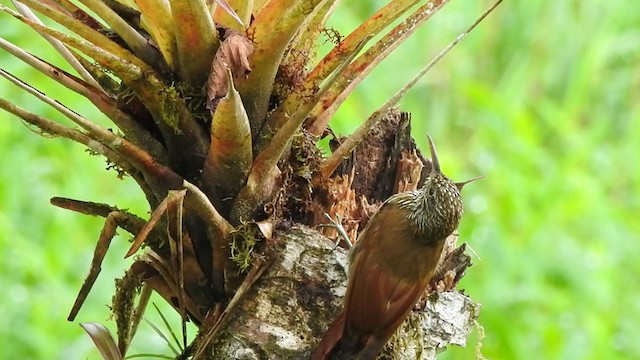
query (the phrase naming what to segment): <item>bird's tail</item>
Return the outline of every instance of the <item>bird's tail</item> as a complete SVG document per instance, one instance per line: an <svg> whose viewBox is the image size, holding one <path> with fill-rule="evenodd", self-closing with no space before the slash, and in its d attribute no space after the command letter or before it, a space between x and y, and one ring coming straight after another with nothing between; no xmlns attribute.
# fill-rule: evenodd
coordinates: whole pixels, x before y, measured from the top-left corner
<svg viewBox="0 0 640 360"><path fill-rule="evenodd" d="M344 313L341 313L332 324L327 331L313 353L311 359L314 360L326 360L330 359L331 354L334 349L343 336L344 330Z"/></svg>

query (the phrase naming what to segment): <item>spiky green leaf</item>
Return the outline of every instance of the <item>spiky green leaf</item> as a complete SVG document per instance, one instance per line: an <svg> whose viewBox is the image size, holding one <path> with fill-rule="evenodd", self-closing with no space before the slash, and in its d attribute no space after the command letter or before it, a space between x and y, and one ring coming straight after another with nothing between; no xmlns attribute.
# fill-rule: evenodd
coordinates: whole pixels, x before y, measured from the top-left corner
<svg viewBox="0 0 640 360"><path fill-rule="evenodd" d="M211 143L205 164L202 179L202 183L210 198L219 199L231 199L235 197L246 179L252 164L252 143L251 132L248 117L243 105L240 95L234 86L231 71L227 68L226 72L227 76L228 91L226 96L220 100L215 109L211 126ZM225 207L222 201L221 208L229 208L230 202Z"/></svg>
<svg viewBox="0 0 640 360"><path fill-rule="evenodd" d="M298 30L310 13L323 0L284 0L268 2L248 29L248 33L252 34L255 45L255 50L250 58L251 65L254 70L246 80L240 80L237 85L244 102L250 121L253 135L261 127L267 113L272 88L277 70L280 65L284 52Z"/></svg>
<svg viewBox="0 0 640 360"><path fill-rule="evenodd" d="M175 32L178 55L178 73L181 79L194 85L201 85L205 83L211 62L219 45L218 34L210 14L204 0L170 0L171 9L176 33Z"/></svg>
<svg viewBox="0 0 640 360"><path fill-rule="evenodd" d="M175 26L171 12L171 8L168 0L136 0L137 5L142 14L142 18L146 25L146 29L155 41L165 61L172 70L176 70L177 58L177 50L175 30Z"/></svg>

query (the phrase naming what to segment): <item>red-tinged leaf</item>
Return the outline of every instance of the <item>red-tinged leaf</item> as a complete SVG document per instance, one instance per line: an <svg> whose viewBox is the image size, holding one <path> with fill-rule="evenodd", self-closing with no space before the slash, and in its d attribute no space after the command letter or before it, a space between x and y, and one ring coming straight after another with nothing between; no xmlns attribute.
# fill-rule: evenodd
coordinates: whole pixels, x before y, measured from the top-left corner
<svg viewBox="0 0 640 360"><path fill-rule="evenodd" d="M87 333L93 341L96 347L100 352L104 360L121 360L123 358L119 351L115 341L108 329L102 324L95 322L88 322L79 324Z"/></svg>
<svg viewBox="0 0 640 360"><path fill-rule="evenodd" d="M54 48L72 67L82 78L82 79L96 88L102 90L102 87L74 56L69 49L64 46L61 42L45 34L40 35L51 44ZM12 0L12 2L18 11L24 16L37 23L42 23L33 11L28 7L16 0Z"/></svg>
<svg viewBox="0 0 640 360"><path fill-rule="evenodd" d="M448 3L449 0L442 0L437 2L429 2L418 8L402 22L395 27L368 49L348 66L341 77L335 81L309 114L308 124L307 128L312 134L317 135L322 133L338 108L355 88L365 78L390 54L407 39L423 24Z"/></svg>
<svg viewBox="0 0 640 360"><path fill-rule="evenodd" d="M250 57L253 71L247 79L242 79L236 84L243 99L252 99L252 101L247 101L245 105L254 136L263 123L267 113L275 77L285 51L288 45L310 14L321 1L317 0L280 0L268 2L250 26L248 33L253 34L253 39L256 45L256 49Z"/></svg>
<svg viewBox="0 0 640 360"><path fill-rule="evenodd" d="M396 105L403 96L440 60L454 47L463 39L487 16L503 1L498 0L463 32L448 45L417 74L378 109L351 135L325 160L321 166L321 173L323 177L328 178L348 155L376 125L392 107ZM315 124L317 132L321 132L322 128L326 123L319 118L316 118ZM329 106L325 113L329 112L340 104L336 104ZM430 15L438 9L431 9L431 12L423 20L428 19ZM467 182L457 185L461 188ZM363 57L371 54L370 50ZM445 0L440 4L443 5L448 0ZM373 59L374 63L380 60ZM339 96L336 101L340 102Z"/></svg>
<svg viewBox="0 0 640 360"><path fill-rule="evenodd" d="M259 207L263 203L272 195L277 185L281 173L277 165L283 155L309 112L315 103L314 101L308 101L300 106L277 131L268 146L256 156L246 184L241 190L235 200L231 215L232 222L236 220L246 220L251 218ZM342 72L365 44L369 38L364 38L354 51L336 71L332 78L328 81L330 85L341 76ZM315 97L319 98L326 92L327 86L317 92Z"/></svg>
<svg viewBox="0 0 640 360"><path fill-rule="evenodd" d="M315 59L317 42L321 34L326 31L326 23L339 3L339 0L327 0L320 4L307 21L303 24L295 37L292 41L282 63L280 72L283 66L292 66L306 69L311 61ZM277 77L277 81L282 80ZM304 75L306 78L306 70ZM301 77L300 81L304 80Z"/></svg>
<svg viewBox="0 0 640 360"><path fill-rule="evenodd" d="M176 37L174 29L175 25L172 18L171 9L168 0L135 0L143 16L144 21L147 26L147 29L170 68L174 71L177 61Z"/></svg>
<svg viewBox="0 0 640 360"><path fill-rule="evenodd" d="M242 30L246 28L246 22L240 17L251 13L248 7L251 2L244 0L231 0L231 4L225 0L215 0L215 1L219 8L216 9L214 16L215 23L238 30ZM238 13L234 8L238 9ZM238 14L239 11L242 15Z"/></svg>
<svg viewBox="0 0 640 360"><path fill-rule="evenodd" d="M183 98L175 95L175 90L164 83L153 69L105 36L80 24L75 20L44 7L37 8L38 2L29 5L39 11L46 12L48 16L66 26L82 37L87 37L90 41L72 36L54 29L34 23L23 16L4 6L0 5L0 9L6 12L35 29L79 50L92 58L103 67L109 69L138 95L158 124L165 140L173 162L179 164L188 164L187 160L204 153L208 147L208 142L203 130L194 120ZM203 76L208 71L215 47L207 60L205 68L200 75ZM199 58L197 51L190 55ZM109 47L113 48L113 53L109 52ZM36 0L23 0L28 3ZM216 35L215 39L217 44L217 32L213 31ZM146 81L139 81L143 76ZM188 22L185 18L182 22Z"/></svg>
<svg viewBox="0 0 640 360"><path fill-rule="evenodd" d="M22 2L29 7L65 27L75 34L87 41L76 39L68 34L59 31L52 28L30 20L23 16L3 6L2 10L10 14L42 34L46 34L66 44L77 48L100 63L103 59L112 58L116 62L120 62L121 67L126 62L139 68L148 66L144 62L132 53L115 42L100 32L93 29L55 7L46 5L35 0L23 0ZM110 68L109 65L101 63L101 65ZM116 71L116 69L110 69Z"/></svg>
<svg viewBox="0 0 640 360"><path fill-rule="evenodd" d="M275 111L271 113L256 145L258 150L263 149L276 131L284 124L292 113L296 111L322 83L343 64L346 59L362 44L363 40L375 36L403 15L407 11L419 1L416 0L395 0L389 2L341 41L313 68L301 86L302 91L296 91L289 94ZM314 38L309 33L308 37Z"/></svg>
<svg viewBox="0 0 640 360"><path fill-rule="evenodd" d="M175 30L178 60L178 72L182 80L186 81L197 86L203 84L206 79L206 75L219 44L218 33L208 10L204 0L170 0L171 9L175 26Z"/></svg>
<svg viewBox="0 0 640 360"><path fill-rule="evenodd" d="M219 199L214 205L225 213L229 208L231 201L224 202L220 199L233 199L244 184L252 165L252 141L249 120L240 95L233 86L231 70L227 68L226 73L228 87L226 96L220 100L214 112L211 127L211 144L206 158L201 181L203 185L203 189L211 199Z"/></svg>
<svg viewBox="0 0 640 360"><path fill-rule="evenodd" d="M251 11L253 17L257 17L258 15L263 9L268 1L269 0L253 0L253 7Z"/></svg>
<svg viewBox="0 0 640 360"><path fill-rule="evenodd" d="M115 11L102 1L96 0L80 0L80 2L97 15L110 26L111 30L117 34L127 44L129 49L138 57L155 68L160 69L165 67L160 58L157 50L149 43L145 37L136 30L123 16L131 20L131 15L139 20L139 12L123 4L117 4L120 12Z"/></svg>
<svg viewBox="0 0 640 360"><path fill-rule="evenodd" d="M104 225L94 251L94 254L89 272L81 288L68 317L68 321L73 321L82 306L101 271L101 265L108 250L112 239L116 235L117 223L117 218L122 219L125 215L114 210L107 215Z"/></svg>

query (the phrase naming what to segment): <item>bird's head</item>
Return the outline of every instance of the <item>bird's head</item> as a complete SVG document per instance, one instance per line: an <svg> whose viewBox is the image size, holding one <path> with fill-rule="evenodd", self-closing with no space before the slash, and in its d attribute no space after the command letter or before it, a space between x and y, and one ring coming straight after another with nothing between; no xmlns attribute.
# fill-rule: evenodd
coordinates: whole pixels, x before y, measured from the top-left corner
<svg viewBox="0 0 640 360"><path fill-rule="evenodd" d="M422 204L420 213L415 215L415 219L419 222L420 228L429 233L427 237L432 238L444 239L449 235L457 228L463 212L463 205L460 193L463 186L480 178L472 179L464 182L456 183L450 180L447 176L442 173L435 145L430 136L428 136L431 156L431 170L429 175L420 191Z"/></svg>

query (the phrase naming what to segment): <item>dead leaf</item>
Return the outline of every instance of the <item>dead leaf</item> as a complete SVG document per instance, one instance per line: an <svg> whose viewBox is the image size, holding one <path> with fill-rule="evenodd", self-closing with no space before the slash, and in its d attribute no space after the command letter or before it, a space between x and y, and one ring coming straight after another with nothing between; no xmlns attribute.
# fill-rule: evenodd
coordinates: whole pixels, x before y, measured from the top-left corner
<svg viewBox="0 0 640 360"><path fill-rule="evenodd" d="M207 89L208 97L207 108L213 111L218 100L226 95L228 90L226 68L230 69L234 79L245 77L252 71L249 61L249 57L254 50L254 45L245 35L233 30L225 29L226 35L217 52L212 63L211 72L209 76Z"/></svg>

